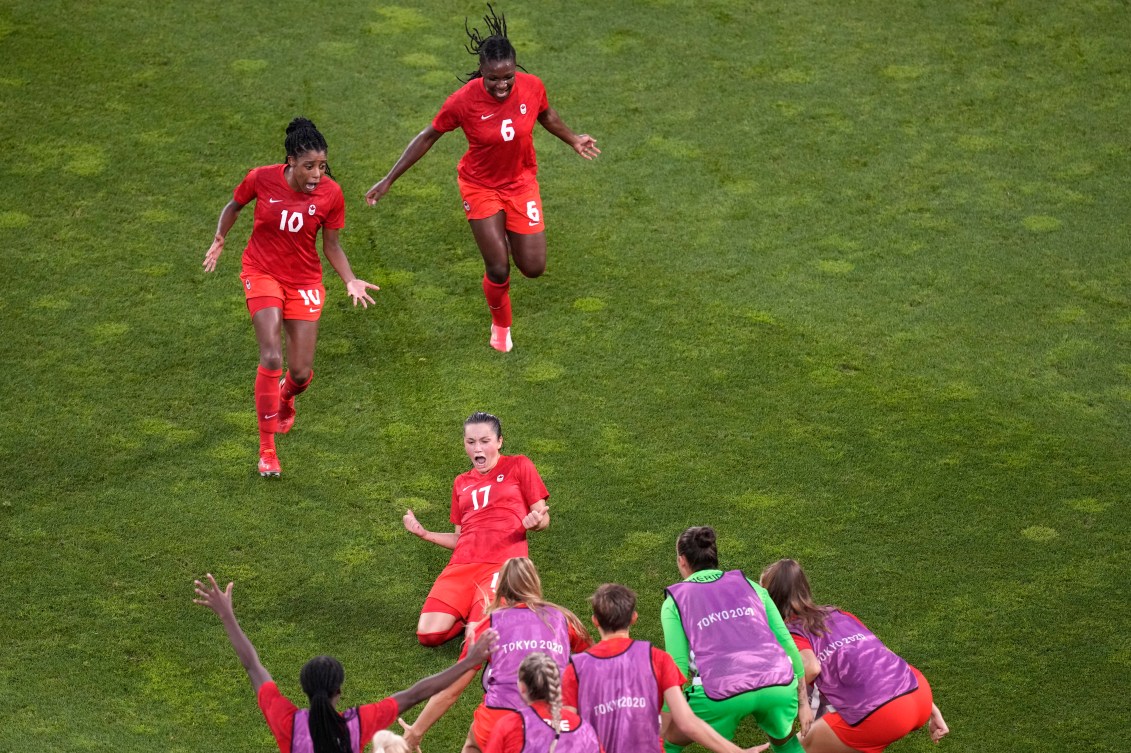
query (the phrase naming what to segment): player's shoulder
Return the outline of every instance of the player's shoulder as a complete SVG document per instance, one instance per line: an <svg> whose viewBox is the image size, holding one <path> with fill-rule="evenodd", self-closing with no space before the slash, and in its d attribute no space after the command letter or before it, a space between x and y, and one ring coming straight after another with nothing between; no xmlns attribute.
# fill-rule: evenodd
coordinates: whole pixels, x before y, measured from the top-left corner
<svg viewBox="0 0 1131 753"><path fill-rule="evenodd" d="M328 197L336 199L344 199L344 195L339 183L327 174L321 178L317 188L318 193L322 194Z"/></svg>
<svg viewBox="0 0 1131 753"><path fill-rule="evenodd" d="M544 88L544 84L541 78L536 75L522 71L516 71L516 81L525 86L538 87Z"/></svg>

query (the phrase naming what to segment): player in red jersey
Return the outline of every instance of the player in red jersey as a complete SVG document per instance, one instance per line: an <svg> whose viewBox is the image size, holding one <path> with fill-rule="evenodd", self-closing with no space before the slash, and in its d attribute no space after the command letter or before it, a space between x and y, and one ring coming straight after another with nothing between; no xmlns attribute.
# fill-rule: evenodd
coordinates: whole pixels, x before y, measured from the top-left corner
<svg viewBox="0 0 1131 753"><path fill-rule="evenodd" d="M435 582L424 603L417 628L418 641L424 646L438 646L459 635L467 623L481 619L486 606L494 596L499 570L507 558L528 556L526 532L543 530L549 526L548 492L532 462L525 455L505 456L500 454L503 439L500 420L492 414L477 411L464 422L464 448L473 464L472 469L456 477L453 483L450 520L455 532L434 532L424 529L410 508L403 517L405 529L421 538L453 551L448 564Z"/></svg>
<svg viewBox="0 0 1131 753"><path fill-rule="evenodd" d="M344 225L344 198L340 187L328 173L326 140L310 120L296 117L286 128L286 163L255 168L248 173L222 211L212 245L203 260L204 271L213 272L224 248L225 238L244 206L255 199L254 226L243 256L241 280L259 347L259 362L255 384L255 399L260 438L259 472L263 476L280 476L274 433L287 433L294 423L294 398L310 386L319 318L325 299L321 265L316 246L317 230L322 229L324 255L342 279L355 305L375 303L367 291L379 288L354 276L339 240L339 231ZM287 373L283 378L283 331L286 337Z"/></svg>
<svg viewBox="0 0 1131 753"><path fill-rule="evenodd" d="M458 180L463 207L485 265L483 288L492 317L490 346L505 353L513 348L510 330L512 317L509 293L510 257L523 275L532 279L543 274L546 264L545 226L538 182L532 130L536 121L588 160L601 153L591 135L576 135L549 105L543 83L537 77L516 70L516 52L506 35L505 17L496 15L491 11L484 19L491 34L484 38L477 29L468 31L470 51L478 55L479 65L469 81L448 98L433 121L411 141L389 172L365 194L371 206L385 195L399 177L428 152L443 134L462 127L470 147L458 164Z"/></svg>
<svg viewBox="0 0 1131 753"><path fill-rule="evenodd" d="M207 574L207 585L196 579L194 602L210 609L220 618L230 642L247 674L264 717L282 753L360 753L364 744L397 719L398 715L442 690L489 658L498 636L494 631L486 631L456 664L376 703L350 708L343 715L336 710L344 680L344 668L334 657L319 656L307 661L300 673L300 683L309 700L309 709L299 709L281 693L236 619L232 602L233 582L221 591L213 575Z"/></svg>

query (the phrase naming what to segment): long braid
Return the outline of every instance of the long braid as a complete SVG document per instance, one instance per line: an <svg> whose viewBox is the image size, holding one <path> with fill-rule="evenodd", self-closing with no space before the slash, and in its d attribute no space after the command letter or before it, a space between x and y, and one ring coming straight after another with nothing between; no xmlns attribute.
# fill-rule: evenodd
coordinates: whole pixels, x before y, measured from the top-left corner
<svg viewBox="0 0 1131 753"><path fill-rule="evenodd" d="M554 740L549 749L549 753L553 753L558 743L562 728L562 698L560 669L550 656L541 652L532 652L525 657L519 668L519 678L526 687L528 702L545 701L550 706L551 718L551 725L555 732Z"/></svg>
<svg viewBox="0 0 1131 753"><path fill-rule="evenodd" d="M318 656L305 663L300 673L300 683L309 700L309 730L315 753L351 753L350 733L345 720L337 711L330 698L339 692L344 679L344 670L340 662L330 656Z"/></svg>

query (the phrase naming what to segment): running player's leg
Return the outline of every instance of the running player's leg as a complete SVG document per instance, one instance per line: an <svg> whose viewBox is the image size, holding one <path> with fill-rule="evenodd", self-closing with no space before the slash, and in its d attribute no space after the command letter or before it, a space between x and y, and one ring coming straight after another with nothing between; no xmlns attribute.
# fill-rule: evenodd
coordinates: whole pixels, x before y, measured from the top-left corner
<svg viewBox="0 0 1131 753"><path fill-rule="evenodd" d="M509 331L512 321L511 305L509 295L509 265L510 250L505 227L505 213L500 211L487 218L469 220L472 232L485 264L485 274L483 280L483 289L492 316L492 334L491 345L498 350L510 351L510 338Z"/></svg>
<svg viewBox="0 0 1131 753"><path fill-rule="evenodd" d="M252 320L259 348L259 360L254 392L260 442L260 455L259 472L265 476L278 476L280 471L275 452L274 436L276 431L279 408L279 380L282 370L282 301L271 298L253 298L248 301L249 307L253 309Z"/></svg>
<svg viewBox="0 0 1131 753"><path fill-rule="evenodd" d="M546 269L546 248L545 227L539 188L536 181L530 181L519 189L505 195L506 217L506 227L511 253L517 268L527 278L538 278Z"/></svg>
<svg viewBox="0 0 1131 753"><path fill-rule="evenodd" d="M294 398L308 388L313 378L313 363L317 340L318 320L290 318L290 315L285 315L284 326L286 333L286 354L287 370L286 375L280 382L280 402L277 432L288 433L293 424L295 415ZM318 316L317 312L308 316Z"/></svg>

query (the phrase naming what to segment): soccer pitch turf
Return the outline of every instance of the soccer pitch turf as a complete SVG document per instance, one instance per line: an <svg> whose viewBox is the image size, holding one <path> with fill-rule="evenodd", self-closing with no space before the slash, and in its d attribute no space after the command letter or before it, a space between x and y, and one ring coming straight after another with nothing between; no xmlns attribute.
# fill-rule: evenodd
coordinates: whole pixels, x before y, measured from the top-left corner
<svg viewBox="0 0 1131 753"><path fill-rule="evenodd" d="M536 135L549 250L548 273L533 282L513 275L515 352L490 351L480 258L462 216L454 175L463 135L445 136L373 209L361 199L476 63L464 50L463 19L482 15L480 3L50 2L0 2L0 90L11 192L1 208L3 352L12 368L0 407L0 601L0 751L270 751L274 745L217 619L191 602L191 581L207 572L235 582L235 611L285 694L302 701L296 674L310 655L332 653L347 667L343 704L375 701L454 661L458 647L423 650L413 637L417 613L446 553L405 533L400 516L410 506L431 530L446 526L451 479L466 468L459 423L478 408L503 418L507 452L530 455L551 490L552 528L530 538L548 598L585 614L585 599L600 582L624 582L640 594L637 636L662 644L658 615L663 587L675 581L674 537L689 524L715 525L723 565L755 574L780 556L800 559L820 600L845 606L928 677L952 730L941 751L1115 751L1128 749L1128 490L1131 486L1131 13L1126 2L503 2L519 63L545 81L551 103L574 130L593 134L604 154L588 164L544 131ZM200 272L219 212L248 168L283 160L283 128L300 114L323 131L348 204L343 244L357 275L382 286L376 308L354 310L331 269L312 389L299 398L296 430L279 440L284 478L267 483L255 474L254 343L237 276L252 213L240 217L215 275ZM478 694L473 687L424 740L425 751L458 750ZM921 732L890 747L897 752L935 750ZM750 746L765 738L748 724L737 741Z"/></svg>

